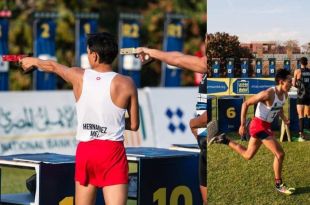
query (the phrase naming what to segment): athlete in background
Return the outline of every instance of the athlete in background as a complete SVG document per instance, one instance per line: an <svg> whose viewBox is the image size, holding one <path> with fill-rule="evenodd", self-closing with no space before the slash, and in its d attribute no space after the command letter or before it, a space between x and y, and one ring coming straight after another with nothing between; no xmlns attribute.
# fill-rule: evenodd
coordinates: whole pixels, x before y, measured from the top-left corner
<svg viewBox="0 0 310 205"><path fill-rule="evenodd" d="M301 69L297 69L294 71L293 84L294 87L297 87L297 103L296 101L299 121L299 136L298 141L302 142L306 140L306 138L304 132L304 121L306 117L310 118L310 70L308 67L307 69L308 60L306 57L302 57L300 60L301 65Z"/></svg>

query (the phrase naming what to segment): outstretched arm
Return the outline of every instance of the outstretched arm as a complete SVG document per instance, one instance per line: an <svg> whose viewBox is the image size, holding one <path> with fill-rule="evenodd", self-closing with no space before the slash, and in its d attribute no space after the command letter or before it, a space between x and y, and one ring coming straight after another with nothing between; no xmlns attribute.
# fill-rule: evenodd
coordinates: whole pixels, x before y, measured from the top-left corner
<svg viewBox="0 0 310 205"><path fill-rule="evenodd" d="M55 61L51 60L42 60L38 58L31 57L28 57L21 59L20 63L21 63L23 70L25 71L31 67L33 66L37 67L46 72L51 72L56 74L65 80L65 81L75 85L77 80L81 73L83 73L83 70L79 68L70 68L64 65L60 64Z"/></svg>
<svg viewBox="0 0 310 205"><path fill-rule="evenodd" d="M155 49L153 49L142 47L138 47L140 48L137 48L138 53L143 53L147 54L152 58L162 61L170 65L200 73L206 73L207 71L207 58L205 57L200 58L195 56L187 55L184 54L180 52L167 52Z"/></svg>

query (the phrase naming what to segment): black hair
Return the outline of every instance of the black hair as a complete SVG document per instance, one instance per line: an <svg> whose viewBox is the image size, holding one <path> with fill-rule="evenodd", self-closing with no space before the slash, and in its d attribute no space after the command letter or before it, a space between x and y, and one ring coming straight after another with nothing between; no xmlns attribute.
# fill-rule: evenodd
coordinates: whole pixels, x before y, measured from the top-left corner
<svg viewBox="0 0 310 205"><path fill-rule="evenodd" d="M300 61L301 65L302 65L306 66L308 63L308 61L306 57L301 57Z"/></svg>
<svg viewBox="0 0 310 205"><path fill-rule="evenodd" d="M275 77L276 85L278 85L280 80L284 80L282 81L286 80L289 75L291 75L290 71L289 71L285 69L281 69L277 70Z"/></svg>
<svg viewBox="0 0 310 205"><path fill-rule="evenodd" d="M92 52L96 52L99 56L99 63L111 64L114 60L116 57L118 53L118 45L116 40L114 36L106 32L101 32L103 33L98 33L88 34L87 39L87 45L91 53Z"/></svg>

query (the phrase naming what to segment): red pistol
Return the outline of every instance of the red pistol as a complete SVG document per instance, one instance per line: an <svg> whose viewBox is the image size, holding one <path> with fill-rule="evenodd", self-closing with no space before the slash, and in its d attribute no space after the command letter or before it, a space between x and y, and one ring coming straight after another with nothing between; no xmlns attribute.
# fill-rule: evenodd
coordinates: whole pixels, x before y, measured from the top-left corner
<svg viewBox="0 0 310 205"><path fill-rule="evenodd" d="M2 55L2 61L5 62L17 62L17 63L23 58L33 56L30 54L31 55L20 54L16 54L14 55ZM24 71L24 74L30 73L36 69L36 67L32 67L34 66L31 67L28 69Z"/></svg>
<svg viewBox="0 0 310 205"><path fill-rule="evenodd" d="M27 55L2 55L2 61L7 62L19 62L22 58L27 57L29 56Z"/></svg>

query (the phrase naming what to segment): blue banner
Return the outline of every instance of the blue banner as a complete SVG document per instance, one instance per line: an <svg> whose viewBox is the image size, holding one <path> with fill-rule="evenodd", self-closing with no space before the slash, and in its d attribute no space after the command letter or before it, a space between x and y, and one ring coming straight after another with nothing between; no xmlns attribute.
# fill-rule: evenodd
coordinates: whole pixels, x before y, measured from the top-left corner
<svg viewBox="0 0 310 205"><path fill-rule="evenodd" d="M232 78L234 77L234 60L233 58L229 58L225 60L227 60L227 66L226 64L227 70L227 77Z"/></svg>
<svg viewBox="0 0 310 205"><path fill-rule="evenodd" d="M45 60L49 59L56 60L55 53L55 46L56 24L54 19L50 18L39 18L35 20L34 25L34 55L39 58ZM55 74L43 72L39 69L35 71L33 77L34 81L34 89L39 90L52 90L56 89L56 82L57 78Z"/></svg>
<svg viewBox="0 0 310 205"><path fill-rule="evenodd" d="M87 19L78 18L76 21L76 37L75 46L76 44L75 50L76 62L76 66L79 66L83 68L90 68L90 65L88 60L87 49L87 34L91 33L95 33L97 30L97 19L91 19L85 18Z"/></svg>
<svg viewBox="0 0 310 205"><path fill-rule="evenodd" d="M218 58L212 58L212 72L213 70L212 75L212 77L217 78L221 77L219 76L220 72L220 59Z"/></svg>
<svg viewBox="0 0 310 205"><path fill-rule="evenodd" d="M250 76L248 76L249 66L249 62L247 58L241 58L241 76L242 78L246 78Z"/></svg>
<svg viewBox="0 0 310 205"><path fill-rule="evenodd" d="M228 78L218 78L216 79L208 78L207 83L207 92L208 94L225 95L229 95L229 87L230 79Z"/></svg>
<svg viewBox="0 0 310 205"><path fill-rule="evenodd" d="M255 71L256 77L262 77L262 73L263 65L262 59L258 58L257 60L256 58L256 64Z"/></svg>
<svg viewBox="0 0 310 205"><path fill-rule="evenodd" d="M4 54L8 54L8 38L9 20L7 19L0 19L0 55L2 56ZM9 69L9 63L7 62L3 62L1 57L0 58L0 90L5 91L7 91L9 87L9 77L8 73Z"/></svg>
<svg viewBox="0 0 310 205"><path fill-rule="evenodd" d="M165 21L164 36L164 41L163 50L166 51L177 51L182 52L183 50L183 26L182 19L184 18L178 15L173 15L167 14L166 17ZM181 76L182 70L174 66L169 65L163 62L162 63L162 85L166 87L176 87L181 85Z"/></svg>
<svg viewBox="0 0 310 205"><path fill-rule="evenodd" d="M269 58L269 77L275 77L276 69L276 59L274 58Z"/></svg>
<svg viewBox="0 0 310 205"><path fill-rule="evenodd" d="M119 23L119 48L129 48L133 47L135 48L140 46L140 25L139 16L135 15L124 15L126 14L120 16ZM125 75L129 76L134 80L135 84L138 88L141 87L141 64L140 60L133 55L120 55L119 58L119 72Z"/></svg>
<svg viewBox="0 0 310 205"><path fill-rule="evenodd" d="M231 79L230 86L230 95L240 95L255 94L267 89L268 88L276 85L275 84L274 78L260 78L262 79L254 78L233 78L235 79Z"/></svg>

